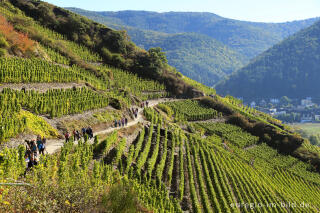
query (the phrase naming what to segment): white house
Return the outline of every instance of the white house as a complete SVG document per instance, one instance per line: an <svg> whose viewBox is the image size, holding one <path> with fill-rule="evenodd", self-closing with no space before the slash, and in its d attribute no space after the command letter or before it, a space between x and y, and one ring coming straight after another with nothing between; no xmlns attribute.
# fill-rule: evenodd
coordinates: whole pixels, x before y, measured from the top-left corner
<svg viewBox="0 0 320 213"><path fill-rule="evenodd" d="M313 120L313 117L311 113L303 113L301 119L302 124L304 122L309 122Z"/></svg>
<svg viewBox="0 0 320 213"><path fill-rule="evenodd" d="M312 98L310 97L305 98L307 99L302 99L301 101L301 105L305 107L309 107L314 105L312 102Z"/></svg>
<svg viewBox="0 0 320 213"><path fill-rule="evenodd" d="M314 117L316 121L320 121L320 115L314 115Z"/></svg>

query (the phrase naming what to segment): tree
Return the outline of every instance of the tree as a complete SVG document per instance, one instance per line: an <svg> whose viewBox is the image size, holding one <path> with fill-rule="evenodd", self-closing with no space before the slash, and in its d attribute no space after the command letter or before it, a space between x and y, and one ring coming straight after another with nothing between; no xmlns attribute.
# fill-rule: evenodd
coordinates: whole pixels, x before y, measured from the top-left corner
<svg viewBox="0 0 320 213"><path fill-rule="evenodd" d="M282 106L288 106L291 102L291 98L290 100L287 96L283 96L282 98L281 96L280 102Z"/></svg>
<svg viewBox="0 0 320 213"><path fill-rule="evenodd" d="M161 70L164 66L168 62L166 56L164 52L162 52L160 47L155 47L157 48L151 48L148 50L149 58L149 67L156 71L157 72L161 72Z"/></svg>

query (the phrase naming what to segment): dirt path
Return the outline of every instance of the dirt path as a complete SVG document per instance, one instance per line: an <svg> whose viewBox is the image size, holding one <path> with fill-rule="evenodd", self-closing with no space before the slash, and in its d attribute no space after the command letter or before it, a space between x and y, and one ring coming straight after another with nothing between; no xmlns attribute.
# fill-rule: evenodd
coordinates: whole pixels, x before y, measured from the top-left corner
<svg viewBox="0 0 320 213"><path fill-rule="evenodd" d="M224 123L226 122L226 118L212 118L214 119L202 120L193 121L189 121L187 122L194 123Z"/></svg>
<svg viewBox="0 0 320 213"><path fill-rule="evenodd" d="M258 146L256 145L258 144L255 144L251 145L247 147L246 147L242 150L247 150L252 149Z"/></svg>
<svg viewBox="0 0 320 213"><path fill-rule="evenodd" d="M138 115L136 119L132 121L128 122L127 126L123 127L114 127L110 128L100 131L94 133L94 137L96 135L100 135L110 133L116 130L122 129L123 128L127 128L135 125L139 123L143 123L146 122L143 116L143 110L144 109L140 108L138 110ZM48 154L51 154L59 150L63 145L65 140L63 139L50 139L47 141L46 150ZM173 101L175 100L163 99L158 99L156 100L149 100L149 107L153 107L159 103L167 101ZM88 142L93 142L93 139Z"/></svg>
<svg viewBox="0 0 320 213"><path fill-rule="evenodd" d="M26 84L22 83L15 83L17 84L11 83L6 83L4 84L0 84L0 92L5 88L9 88L15 90L20 90L24 88L27 90L35 90L41 92L45 92L49 90L50 89L69 89L74 87L78 88L83 87L86 85L82 83L30 83Z"/></svg>

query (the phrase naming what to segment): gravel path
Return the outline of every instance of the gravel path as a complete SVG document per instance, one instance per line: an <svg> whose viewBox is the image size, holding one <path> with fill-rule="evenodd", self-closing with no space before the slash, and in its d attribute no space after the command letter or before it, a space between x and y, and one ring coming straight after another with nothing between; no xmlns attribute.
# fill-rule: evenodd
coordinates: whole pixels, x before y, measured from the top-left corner
<svg viewBox="0 0 320 213"><path fill-rule="evenodd" d="M0 92L5 88L9 88L15 90L20 90L23 88L25 88L27 90L34 90L42 92L45 92L49 90L50 89L69 89L74 87L78 88L82 87L86 87L84 83L27 83L29 84L19 83L15 84L11 83L6 83L4 84L0 84Z"/></svg>
<svg viewBox="0 0 320 213"><path fill-rule="evenodd" d="M119 127L115 128L115 127L110 128L100 131L94 133L94 136L97 135L105 134L110 133L116 130L122 129L123 128L127 128L136 125L136 124L145 122L145 120L143 116L143 109L141 108L139 108L138 115L136 119L130 122L128 122L127 126L123 127ZM60 149L63 145L65 140L63 139L50 139L47 141L46 150L48 154L50 154L54 153ZM155 100L150 100L149 103L149 107L152 107L162 102L168 101L170 99L159 99ZM93 139L88 142L93 143Z"/></svg>

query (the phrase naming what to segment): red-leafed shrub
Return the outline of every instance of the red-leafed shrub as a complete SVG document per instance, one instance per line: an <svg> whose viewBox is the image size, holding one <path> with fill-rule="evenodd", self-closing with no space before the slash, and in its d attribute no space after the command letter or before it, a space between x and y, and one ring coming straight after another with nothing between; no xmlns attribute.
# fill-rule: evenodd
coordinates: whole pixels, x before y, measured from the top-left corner
<svg viewBox="0 0 320 213"><path fill-rule="evenodd" d="M3 35L10 45L11 49L14 51L18 50L22 52L24 54L28 52L32 52L34 50L35 42L30 39L29 39L27 35L19 32L15 31L13 26L6 20L6 18L0 15L0 34Z"/></svg>

